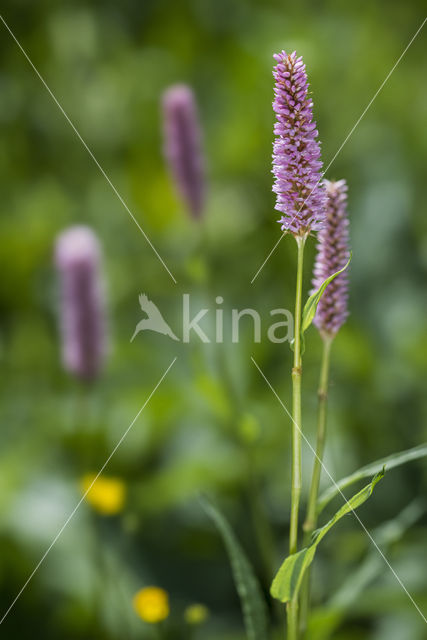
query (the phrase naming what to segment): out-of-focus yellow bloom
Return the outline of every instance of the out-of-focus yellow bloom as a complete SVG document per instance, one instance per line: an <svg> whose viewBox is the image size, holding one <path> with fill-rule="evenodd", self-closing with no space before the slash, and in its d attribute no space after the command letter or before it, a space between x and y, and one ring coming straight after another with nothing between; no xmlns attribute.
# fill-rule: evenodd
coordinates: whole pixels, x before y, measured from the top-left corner
<svg viewBox="0 0 427 640"><path fill-rule="evenodd" d="M186 622L190 625L198 625L203 623L209 616L209 609L205 605L196 603L188 606L184 612L184 618Z"/></svg>
<svg viewBox="0 0 427 640"><path fill-rule="evenodd" d="M123 508L126 496L126 487L124 482L120 479L115 477L99 476L91 488L91 485L97 475L94 474L85 474L81 481L81 487L84 494L89 489L85 498L95 510L104 515L113 515L119 513Z"/></svg>
<svg viewBox="0 0 427 640"><path fill-rule="evenodd" d="M152 586L141 589L135 595L133 599L133 605L135 610L141 619L148 623L153 624L159 623L168 617L170 610L168 593L161 588Z"/></svg>

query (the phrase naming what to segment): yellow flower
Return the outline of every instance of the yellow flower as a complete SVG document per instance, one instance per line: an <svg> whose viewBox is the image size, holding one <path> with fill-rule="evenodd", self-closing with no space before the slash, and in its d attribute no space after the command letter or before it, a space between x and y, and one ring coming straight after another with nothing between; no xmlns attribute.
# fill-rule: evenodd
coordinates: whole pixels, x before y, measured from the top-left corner
<svg viewBox="0 0 427 640"><path fill-rule="evenodd" d="M133 605L135 610L141 619L148 623L153 624L160 622L168 617L170 610L168 593L161 588L152 586L141 589L135 595L133 599Z"/></svg>
<svg viewBox="0 0 427 640"><path fill-rule="evenodd" d="M209 614L209 610L205 605L196 603L188 606L184 612L184 618L188 625L198 625L203 623L208 618Z"/></svg>
<svg viewBox="0 0 427 640"><path fill-rule="evenodd" d="M95 510L104 515L113 515L119 513L123 508L126 495L126 487L124 482L119 478L103 476L99 476L93 485L91 485L97 475L94 474L85 474L81 481L81 488L83 493L89 492L84 497Z"/></svg>

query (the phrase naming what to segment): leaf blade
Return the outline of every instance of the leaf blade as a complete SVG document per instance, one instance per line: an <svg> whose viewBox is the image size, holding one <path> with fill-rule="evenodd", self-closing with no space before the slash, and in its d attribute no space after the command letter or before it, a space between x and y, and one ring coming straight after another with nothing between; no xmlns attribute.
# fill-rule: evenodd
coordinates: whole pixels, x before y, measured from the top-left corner
<svg viewBox="0 0 427 640"><path fill-rule="evenodd" d="M324 280L320 287L308 299L304 306L302 314L301 331L302 336L311 324L314 318L318 304L326 288L333 280L347 269L350 263L352 255L350 253L350 257L344 267Z"/></svg>
<svg viewBox="0 0 427 640"><path fill-rule="evenodd" d="M427 456L427 442L416 447L387 456L362 467L351 474L343 478L323 492L319 498L316 512L320 513L326 506L340 491L354 483L367 477L371 476L379 471L385 466L388 470L404 464L413 460L419 459Z"/></svg>
<svg viewBox="0 0 427 640"><path fill-rule="evenodd" d="M376 485L382 478L385 472L384 469L375 475L372 481L346 502L324 526L318 529L314 532L311 544L297 553L287 557L279 569L271 585L271 596L283 602L287 602L297 597L300 588L306 571L313 561L318 545L329 531L340 519L360 506L370 497Z"/></svg>
<svg viewBox="0 0 427 640"><path fill-rule="evenodd" d="M226 518L204 495L200 500L206 513L214 523L222 537L229 556L235 583L241 602L247 635L249 640L265 640L268 636L268 628L267 607L260 586L249 561Z"/></svg>

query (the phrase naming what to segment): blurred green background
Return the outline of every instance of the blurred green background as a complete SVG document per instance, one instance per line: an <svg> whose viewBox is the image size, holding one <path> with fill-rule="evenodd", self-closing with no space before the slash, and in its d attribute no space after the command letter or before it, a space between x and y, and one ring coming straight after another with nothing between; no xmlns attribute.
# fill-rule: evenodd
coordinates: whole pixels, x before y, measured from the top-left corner
<svg viewBox="0 0 427 640"><path fill-rule="evenodd" d="M180 336L182 294L190 291L192 307L213 306L215 296L222 295L225 309L257 308L268 326L270 309L293 306L295 245L286 237L252 285L250 281L279 236L271 184L272 114L272 54L282 48L305 56L326 166L425 17L425 3L373 0L369 2L248 0L48 1L4 0L1 13L177 279L174 284L52 100L4 26L0 24L1 217L0 222L0 350L2 377L0 388L0 595L2 616L81 497L81 477L100 468L175 355L178 360L104 471L126 483L126 502L120 514L107 518L84 501L2 625L3 637L119 640L155 637L153 628L141 621L132 609L132 597L141 586L158 585L169 592L172 613L163 632L170 638L243 639L240 608L223 543L197 501L200 490L216 497L254 563L267 594L270 577L266 564L277 568L286 553L289 499L290 421L250 360L252 354L289 407L291 353L287 344L254 343L249 321L238 344L182 344L148 331L129 342L140 315L138 293L147 292ZM421 32L329 170L328 177L348 179L352 243L350 318L334 343L326 465L336 480L374 459L427 441L427 262L426 169L427 143L426 32ZM315 621L311 638L414 640L426 638L424 622L355 519L349 516L322 542L314 572ZM92 225L102 243L107 284L111 351L105 371L96 384L86 390L62 371L57 320L57 284L52 257L55 235L76 222ZM425 489L426 465L421 461L389 472L359 515L420 607L427 610ZM160 98L163 90L176 81L193 85L199 105L208 171L208 198L202 226L191 220L177 197L162 157ZM313 442L320 339L311 328L304 357L304 414L306 434ZM410 505L416 514L410 528L386 539L380 526ZM211 617L192 631L182 622L185 608L196 601L207 605ZM307 252L305 289L309 288L315 240ZM363 566L370 577L360 588L351 575ZM272 558L260 549L259 538L273 539ZM312 456L304 446L304 476L308 478ZM345 584L348 596L333 595Z"/></svg>

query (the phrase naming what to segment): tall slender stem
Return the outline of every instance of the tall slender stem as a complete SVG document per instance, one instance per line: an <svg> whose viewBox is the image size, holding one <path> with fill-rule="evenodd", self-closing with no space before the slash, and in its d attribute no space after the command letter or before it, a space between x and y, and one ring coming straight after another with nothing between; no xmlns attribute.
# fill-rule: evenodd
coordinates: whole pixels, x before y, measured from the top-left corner
<svg viewBox="0 0 427 640"><path fill-rule="evenodd" d="M313 464L313 470L307 509L307 513L304 525L304 531L306 536L310 536L315 527L317 522L316 507L324 452L326 436L327 410L329 375L330 355L332 340L330 337L323 340L323 348L318 393L318 410L317 431L316 454Z"/></svg>
<svg viewBox="0 0 427 640"><path fill-rule="evenodd" d="M302 295L303 267L304 249L306 237L296 237L298 251L297 270L296 295L294 325L294 356L292 372L292 463L291 490L291 507L289 541L289 555L296 553L298 548L298 520L301 489L301 387L302 370L301 349L301 329ZM298 600L294 599L287 605L287 614L288 640L298 640Z"/></svg>
<svg viewBox="0 0 427 640"><path fill-rule="evenodd" d="M330 355L332 340L331 336L323 336L323 346L318 393L317 435L316 448L316 454L314 459L311 483L305 521L303 526L304 532L304 546L308 545L317 523L317 512L316 508L322 467L326 436L327 414L327 406L330 360ZM301 590L301 628L304 633L306 629L310 600L310 573L308 569Z"/></svg>
<svg viewBox="0 0 427 640"><path fill-rule="evenodd" d="M291 503L290 533L289 546L289 553L292 554L296 553L298 544L298 514L301 489L301 383L302 371L301 348L301 328L302 294L303 264L305 238L301 237L297 237L298 256L295 311L294 326L294 356L292 372L292 458Z"/></svg>

